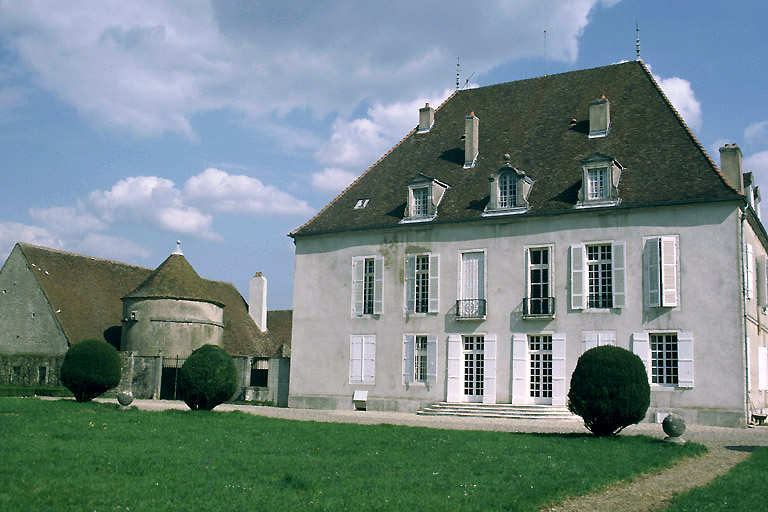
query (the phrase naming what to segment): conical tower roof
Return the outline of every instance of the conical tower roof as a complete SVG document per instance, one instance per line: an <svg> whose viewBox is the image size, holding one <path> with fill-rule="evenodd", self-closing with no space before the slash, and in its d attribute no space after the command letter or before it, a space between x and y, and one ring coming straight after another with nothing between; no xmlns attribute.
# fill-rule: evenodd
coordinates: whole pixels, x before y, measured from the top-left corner
<svg viewBox="0 0 768 512"><path fill-rule="evenodd" d="M219 301L215 300L214 295L210 289L210 284L200 277L181 252L174 252L132 292L128 294L125 298L157 298L180 299L209 302L221 305Z"/></svg>

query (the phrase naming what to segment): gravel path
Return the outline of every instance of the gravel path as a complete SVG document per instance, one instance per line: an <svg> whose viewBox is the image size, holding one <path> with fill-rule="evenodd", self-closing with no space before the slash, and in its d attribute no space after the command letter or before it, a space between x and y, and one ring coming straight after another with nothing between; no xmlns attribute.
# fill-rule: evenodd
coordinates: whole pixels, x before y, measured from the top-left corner
<svg viewBox="0 0 768 512"><path fill-rule="evenodd" d="M705 484L718 475L726 473L735 465L746 458L756 446L768 446L768 426L743 429L690 425L683 438L706 445L710 449L706 455L693 459L683 460L663 470L640 476L632 481L619 483L593 494L568 499L546 510L559 512L588 510L597 512L618 510L630 512L646 511L663 509L674 495ZM370 424L392 424L450 429L548 433L583 433L587 431L580 421L509 420L465 417L421 416L409 413L394 413L390 412L292 409L243 405L224 404L216 407L217 412L237 410L261 416L306 421ZM145 410L188 409L182 401L135 400L132 405ZM627 427L621 435L646 435L663 439L665 435L660 425L646 423Z"/></svg>

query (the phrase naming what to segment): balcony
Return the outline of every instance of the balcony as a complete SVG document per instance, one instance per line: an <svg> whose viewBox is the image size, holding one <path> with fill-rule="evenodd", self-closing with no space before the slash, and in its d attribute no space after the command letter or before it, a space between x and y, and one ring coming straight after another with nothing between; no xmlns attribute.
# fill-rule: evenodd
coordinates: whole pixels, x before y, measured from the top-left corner
<svg viewBox="0 0 768 512"><path fill-rule="evenodd" d="M555 318L555 297L545 297L543 298L523 298L523 318L528 318L532 319L541 318Z"/></svg>
<svg viewBox="0 0 768 512"><path fill-rule="evenodd" d="M486 317L486 299L459 299L456 304L456 316L457 320L484 320Z"/></svg>

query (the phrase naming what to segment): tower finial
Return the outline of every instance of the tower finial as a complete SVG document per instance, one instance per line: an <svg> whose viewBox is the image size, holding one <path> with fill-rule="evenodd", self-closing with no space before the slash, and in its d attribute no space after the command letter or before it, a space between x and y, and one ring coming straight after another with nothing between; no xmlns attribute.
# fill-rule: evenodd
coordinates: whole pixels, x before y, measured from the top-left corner
<svg viewBox="0 0 768 512"><path fill-rule="evenodd" d="M636 60L641 60L640 53L640 37L639 33L640 33L639 29L639 25L636 19Z"/></svg>
<svg viewBox="0 0 768 512"><path fill-rule="evenodd" d="M172 254L181 255L183 255L183 253L181 249L181 241L179 240L177 240L177 244L176 248Z"/></svg>

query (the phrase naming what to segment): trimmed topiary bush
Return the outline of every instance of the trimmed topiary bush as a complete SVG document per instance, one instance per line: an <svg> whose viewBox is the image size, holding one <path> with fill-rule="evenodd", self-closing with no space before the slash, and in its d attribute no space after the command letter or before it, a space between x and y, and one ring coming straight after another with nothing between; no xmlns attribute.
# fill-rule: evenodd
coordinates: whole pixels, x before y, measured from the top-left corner
<svg viewBox="0 0 768 512"><path fill-rule="evenodd" d="M642 421L650 404L650 388L645 367L641 359L630 351L614 346L599 346L591 349L582 354L572 375L568 400L568 409L583 419L586 428L598 436L615 435L628 426Z"/></svg>
<svg viewBox="0 0 768 512"><path fill-rule="evenodd" d="M103 340L89 339L73 344L66 353L60 371L60 379L63 385L71 391L78 402L86 402L90 401L118 385L121 377L121 359L116 349Z"/></svg>
<svg viewBox="0 0 768 512"><path fill-rule="evenodd" d="M233 359L225 350L218 346L212 345L205 345L192 352L180 369L177 382L177 393L186 404L193 410L210 410L231 398L237 388L237 374Z"/></svg>

